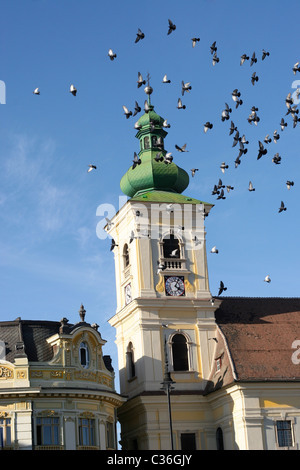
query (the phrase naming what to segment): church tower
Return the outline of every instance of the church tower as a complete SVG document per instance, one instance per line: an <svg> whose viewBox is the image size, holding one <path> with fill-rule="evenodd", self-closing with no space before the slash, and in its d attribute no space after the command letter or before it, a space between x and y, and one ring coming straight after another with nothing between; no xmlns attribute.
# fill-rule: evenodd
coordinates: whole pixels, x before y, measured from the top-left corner
<svg viewBox="0 0 300 470"><path fill-rule="evenodd" d="M204 220L213 205L182 194L189 185L189 175L175 163L165 148L166 130L166 121L156 113L151 102L152 88L148 85L145 89L147 96L145 111L136 124L139 152L135 154L133 163L121 180L120 187L129 199L105 228L115 242L114 250L117 303L117 311L109 321L116 330L116 339L120 376L120 392L129 399L119 410L118 415L121 426L121 443L123 449L138 449L161 450L191 448L200 448L199 425L205 412L205 401L204 392L210 371L214 347L215 325L214 313L218 300L213 304L209 286L206 252ZM168 406L165 382L171 379L173 383Z"/></svg>

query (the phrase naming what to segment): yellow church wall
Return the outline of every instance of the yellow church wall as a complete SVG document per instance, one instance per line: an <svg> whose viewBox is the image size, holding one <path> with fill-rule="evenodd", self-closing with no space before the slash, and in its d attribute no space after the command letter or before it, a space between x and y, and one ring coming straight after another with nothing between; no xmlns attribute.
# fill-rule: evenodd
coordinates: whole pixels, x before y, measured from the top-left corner
<svg viewBox="0 0 300 470"><path fill-rule="evenodd" d="M292 397L276 397L276 399L272 398L273 399L260 398L260 407L263 408L300 408L300 397L294 397L296 396Z"/></svg>

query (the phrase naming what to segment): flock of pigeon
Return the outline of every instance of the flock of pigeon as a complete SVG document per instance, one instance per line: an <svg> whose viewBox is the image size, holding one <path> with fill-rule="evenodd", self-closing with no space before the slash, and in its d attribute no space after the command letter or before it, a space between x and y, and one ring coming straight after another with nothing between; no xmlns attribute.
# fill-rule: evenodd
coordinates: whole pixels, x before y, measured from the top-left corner
<svg viewBox="0 0 300 470"><path fill-rule="evenodd" d="M232 108L225 102L225 107L220 116L222 122L231 120L229 131L229 136L233 135L233 142L232 147L239 146L239 152L234 163L236 168L240 165L242 156L246 154L248 150L247 146L249 143L244 134L241 136L239 131L231 119ZM273 141L275 144L280 138L280 134L275 130L272 138L267 134L264 139L258 141L258 147L257 160L261 159L268 151L268 145ZM295 128L300 120L298 116L299 110L295 104L291 92L286 97L285 102L287 109L286 116L291 115L293 128ZM213 186L212 195L216 195L218 200L222 199L226 199L224 191L225 187L220 177L218 183ZM168 164L172 163L173 159L172 153L159 151L154 160ZM253 106L247 120L249 124L257 126L260 120L257 107ZM251 55L243 54L240 58L240 67L248 60L251 68L258 60L255 52ZM133 112L123 105L123 109L126 119L136 116L142 110L136 100ZM234 89L231 95L236 109L244 104L239 89ZM215 40L210 47L210 52L212 56L212 65L214 66L219 63L220 59L217 54L217 45ZM181 84L181 93L182 97L192 89L191 83L182 81ZM167 36L176 30L176 25L168 18L168 25ZM137 43L145 38L145 34L138 28L136 35L135 43ZM132 169L141 164L142 162L136 152L134 154ZM137 88L139 88L147 83L143 78L142 74L138 72ZM205 134L213 128L213 123L208 121L203 125ZM112 62L117 58L117 54L110 48L107 55ZM258 82L259 78L254 70L251 76L251 82L253 86ZM277 152L272 159L272 162L277 165L281 163L281 157ZM293 74L296 75L300 70L300 62L296 62L292 69ZM281 118L280 123L281 133L288 125L285 118ZM221 280L218 295L220 295L228 289ZM186 143L183 146L175 145L176 150L180 152L187 152ZM261 59L263 61L270 56L270 52L263 49ZM187 109L180 98L178 98L177 109ZM223 174L230 166L223 161L220 167ZM150 109L148 100L144 101L144 112L148 113ZM171 81L165 74L162 79L162 83L170 85ZM199 37L191 38L193 49L200 40ZM69 91L75 97L77 93L76 87L72 84ZM282 200L278 212L280 213L287 210ZM289 190L294 185L294 181L287 180L286 185ZM90 164L87 171L90 172L97 168L95 164ZM248 190L251 192L255 191L253 184L250 180ZM158 137L157 146L163 150L163 143ZM228 193L235 188L227 184L226 189ZM192 167L191 172L193 178L198 170ZM32 92L36 95L41 94L38 87ZM263 280L268 283L272 282L269 275ZM218 249L214 246L210 253L218 253ZM163 127L170 128L166 119L163 123ZM296 94L297 100L300 95L300 89L296 89ZM113 239L110 250L113 250L116 245ZM149 73L147 77L148 83L148 90L152 89L149 84ZM139 127L138 120L134 126L138 131ZM159 266L158 271L164 270L164 266ZM133 233L130 238L130 242L135 238ZM147 86L145 90L147 94ZM208 215L204 213L204 217Z"/></svg>

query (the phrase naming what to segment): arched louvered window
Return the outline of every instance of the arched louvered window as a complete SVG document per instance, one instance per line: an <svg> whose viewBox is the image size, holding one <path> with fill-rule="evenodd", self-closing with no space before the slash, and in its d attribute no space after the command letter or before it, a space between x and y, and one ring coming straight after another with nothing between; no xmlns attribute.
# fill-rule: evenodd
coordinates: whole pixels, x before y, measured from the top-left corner
<svg viewBox="0 0 300 470"><path fill-rule="evenodd" d="M164 258L180 258L180 249L179 240L172 234L169 235L163 239L163 254Z"/></svg>
<svg viewBox="0 0 300 470"><path fill-rule="evenodd" d="M129 249L127 244L125 244L123 250L123 255L124 267L125 269L128 265L129 267L130 262L129 253Z"/></svg>
<svg viewBox="0 0 300 470"><path fill-rule="evenodd" d="M173 366L173 370L176 371L185 371L189 370L188 352L187 343L186 337L182 334L178 333L173 336L172 341L172 348Z"/></svg>

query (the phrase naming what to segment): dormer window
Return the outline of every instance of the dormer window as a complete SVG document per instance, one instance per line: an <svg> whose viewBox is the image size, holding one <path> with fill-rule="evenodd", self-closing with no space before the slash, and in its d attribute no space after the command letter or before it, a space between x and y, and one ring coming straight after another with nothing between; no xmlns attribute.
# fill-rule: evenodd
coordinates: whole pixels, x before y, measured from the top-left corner
<svg viewBox="0 0 300 470"><path fill-rule="evenodd" d="M89 366L89 350L87 345L85 342L81 342L80 345L79 349L79 353L80 363L83 368L88 368Z"/></svg>

